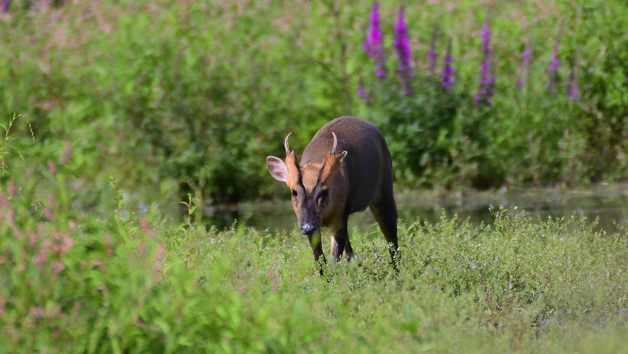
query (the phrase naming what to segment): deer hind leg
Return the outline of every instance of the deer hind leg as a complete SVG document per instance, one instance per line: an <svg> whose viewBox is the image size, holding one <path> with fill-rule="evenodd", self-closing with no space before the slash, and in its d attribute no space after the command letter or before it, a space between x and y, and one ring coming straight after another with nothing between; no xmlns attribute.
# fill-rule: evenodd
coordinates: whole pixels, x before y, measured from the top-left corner
<svg viewBox="0 0 628 354"><path fill-rule="evenodd" d="M384 194L387 196L382 197L379 201L374 203L369 206L374 217L378 223L383 234L389 246L389 254L390 252L392 262L396 270L398 270L397 263L400 256L398 245L397 228L397 211L395 202L391 192L390 194Z"/></svg>

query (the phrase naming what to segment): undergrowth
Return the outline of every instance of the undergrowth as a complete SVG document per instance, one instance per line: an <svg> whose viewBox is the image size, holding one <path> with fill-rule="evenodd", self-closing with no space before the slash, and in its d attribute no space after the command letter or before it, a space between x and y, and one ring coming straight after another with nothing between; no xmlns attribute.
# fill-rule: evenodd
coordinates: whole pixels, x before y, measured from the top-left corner
<svg viewBox="0 0 628 354"><path fill-rule="evenodd" d="M401 261L399 274L390 267L384 237L351 232L356 261L326 265L324 277L319 276L308 242L297 233L275 234L249 228L241 223L223 231L203 227L193 219L195 201L190 196L188 218L182 223L161 218L153 209L136 213L120 208L120 198L107 217L92 215L73 204L83 187L75 185L78 179L63 169L32 165L26 160L24 170L12 167L5 173L0 198L0 329L0 352L282 352L446 352L622 352L627 330L628 239L625 228L612 235L594 231L595 225L577 214L567 219L538 220L512 209L494 208L495 224L476 226L462 220L444 218L436 223L400 224ZM113 200L124 192L112 189L108 196Z"/></svg>

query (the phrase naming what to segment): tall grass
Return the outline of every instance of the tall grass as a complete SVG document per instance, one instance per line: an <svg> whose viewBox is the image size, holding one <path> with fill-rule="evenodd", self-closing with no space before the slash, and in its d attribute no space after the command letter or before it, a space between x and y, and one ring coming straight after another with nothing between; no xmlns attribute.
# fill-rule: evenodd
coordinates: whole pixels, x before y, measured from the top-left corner
<svg viewBox="0 0 628 354"><path fill-rule="evenodd" d="M417 351L456 352L625 352L628 270L628 234L623 226L617 234L608 235L580 216L560 220L532 218L513 209L494 208L495 224L476 226L454 218L431 223L399 224L402 260L396 273L389 264L387 248L382 236L352 232L355 260L327 265L321 278L306 240L298 233L274 234L237 225L222 231L191 223L194 212L190 196L188 220L181 226L156 214L154 209L138 213L126 212L120 198L107 215L92 215L74 203L83 188L62 164L37 167L25 160L32 175L14 179L21 171L10 170L11 178L0 193L0 352L296 352L382 352ZM111 190L107 197L113 200L124 190Z"/></svg>

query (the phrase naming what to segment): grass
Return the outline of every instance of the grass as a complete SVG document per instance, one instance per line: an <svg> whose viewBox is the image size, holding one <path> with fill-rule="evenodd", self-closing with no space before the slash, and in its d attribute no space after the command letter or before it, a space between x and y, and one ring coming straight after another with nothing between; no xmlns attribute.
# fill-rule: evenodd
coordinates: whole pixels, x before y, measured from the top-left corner
<svg viewBox="0 0 628 354"><path fill-rule="evenodd" d="M149 211L141 214L112 212L108 218L97 218L65 204L53 194L46 201L32 204L26 185L1 192L0 251L0 352L279 352L492 352L625 352L628 270L628 236L625 229L613 236L594 231L595 225L578 215L560 220L534 219L515 210L494 209L495 224L478 226L453 218L433 224L400 224L401 272L392 271L383 237L353 232L351 236L356 255L355 261L327 265L325 277L319 276L307 241L297 233L272 234L235 224L224 232L192 223L194 202L190 197L188 218L180 226Z"/></svg>

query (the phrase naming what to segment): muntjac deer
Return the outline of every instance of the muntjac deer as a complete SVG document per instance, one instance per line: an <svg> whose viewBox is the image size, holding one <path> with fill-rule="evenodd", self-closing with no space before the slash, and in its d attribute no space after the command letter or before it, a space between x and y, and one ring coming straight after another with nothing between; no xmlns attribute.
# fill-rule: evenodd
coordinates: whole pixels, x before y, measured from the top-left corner
<svg viewBox="0 0 628 354"><path fill-rule="evenodd" d="M299 230L308 237L316 260L322 256L325 261L320 238L320 230L323 226L331 229L331 255L334 262L339 260L343 254L348 260L353 256L347 229L349 215L369 207L381 230L390 246L389 249L395 269L398 248L397 229L397 211L393 193L393 181L391 156L382 133L375 125L355 117L348 116L334 119L320 129L303 152L301 166L294 152L290 150L288 140L291 133L285 138L285 150L287 155L285 161L273 156L267 157L267 166L272 176L277 180L286 183L291 191L293 208L297 216Z"/></svg>

